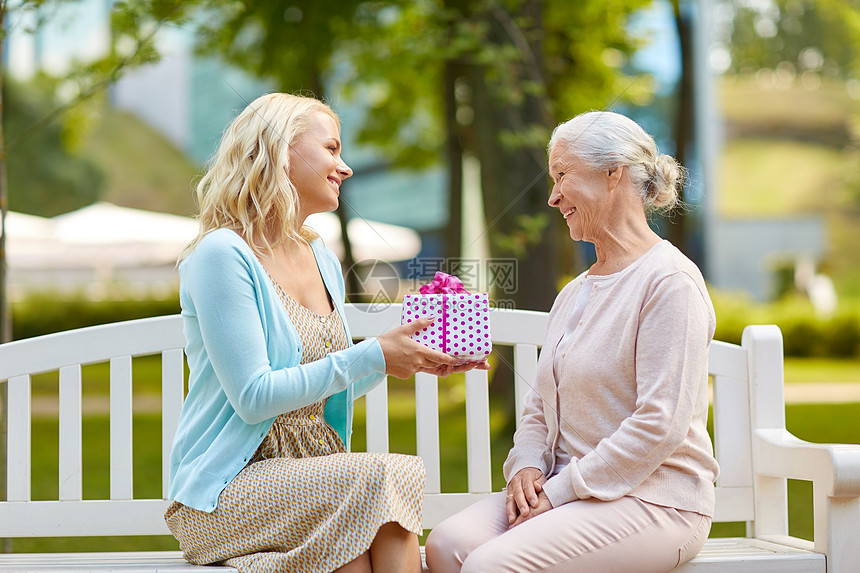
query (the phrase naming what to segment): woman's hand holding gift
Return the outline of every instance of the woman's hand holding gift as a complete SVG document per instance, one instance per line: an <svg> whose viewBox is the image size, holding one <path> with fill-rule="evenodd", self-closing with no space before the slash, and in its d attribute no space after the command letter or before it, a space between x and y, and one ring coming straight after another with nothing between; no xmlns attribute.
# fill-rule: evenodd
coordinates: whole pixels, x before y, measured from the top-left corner
<svg viewBox="0 0 860 573"><path fill-rule="evenodd" d="M424 372L443 377L459 372L463 372L474 369L489 370L489 366L486 361L458 364L458 360L454 357L432 349L413 340L412 335L416 332L429 326L433 323L433 319L427 318L420 318L393 329L378 337L386 363L386 373L400 379L408 378L417 372Z"/></svg>

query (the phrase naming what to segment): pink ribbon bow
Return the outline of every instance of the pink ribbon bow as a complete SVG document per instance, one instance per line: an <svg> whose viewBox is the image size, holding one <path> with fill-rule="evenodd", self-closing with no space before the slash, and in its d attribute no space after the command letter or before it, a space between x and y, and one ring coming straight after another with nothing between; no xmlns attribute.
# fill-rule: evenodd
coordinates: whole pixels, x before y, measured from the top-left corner
<svg viewBox="0 0 860 573"><path fill-rule="evenodd" d="M429 283L420 287L419 291L421 295L434 294L453 294L468 293L460 279L455 276L447 274L437 270L433 280Z"/></svg>

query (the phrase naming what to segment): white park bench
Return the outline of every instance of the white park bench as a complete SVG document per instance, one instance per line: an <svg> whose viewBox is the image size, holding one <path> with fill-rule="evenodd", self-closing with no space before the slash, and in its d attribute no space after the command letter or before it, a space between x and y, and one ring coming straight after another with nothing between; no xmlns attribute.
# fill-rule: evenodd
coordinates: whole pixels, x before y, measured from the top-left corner
<svg viewBox="0 0 860 573"><path fill-rule="evenodd" d="M7 499L0 502L0 538L168 534L162 515L167 505L167 460L183 399L183 336L180 316L167 316L86 328L0 345L0 382L8 383ZM839 573L860 572L860 446L814 444L801 441L786 431L784 416L782 337L776 326L752 326L745 329L742 345L713 342L708 363L713 383L715 450L722 470L717 489L715 522L746 522L746 537L710 539L695 559L677 570L686 573L722 572ZM468 487L464 492L441 492L438 389L435 376L416 375L417 450L427 468L424 528L431 529L446 517L492 492L488 385L486 372L468 372L465 381ZM132 495L132 356L162 354L162 499L134 499ZM110 361L110 499L82 499L82 365ZM59 496L55 501L31 500L31 375L59 370ZM226 567L199 568L184 562L179 551L0 555L0 571L40 572L55 571L234 571ZM513 346L517 411L527 390L534 385L538 352L546 322L545 312L490 310L494 346ZM813 481L814 542L788 536L786 478ZM382 384L366 397L368 451L389 451L387 384ZM380 312L369 312L365 305L347 305L347 320L356 339L377 335L399 322L400 308L396 304Z"/></svg>

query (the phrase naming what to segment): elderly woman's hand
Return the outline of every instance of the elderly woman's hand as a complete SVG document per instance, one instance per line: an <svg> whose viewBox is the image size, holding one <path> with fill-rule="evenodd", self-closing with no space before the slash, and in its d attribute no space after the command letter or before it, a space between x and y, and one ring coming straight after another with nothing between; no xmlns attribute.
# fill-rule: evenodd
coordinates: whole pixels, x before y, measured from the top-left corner
<svg viewBox="0 0 860 573"><path fill-rule="evenodd" d="M529 510L527 514L520 513L512 523L509 522L509 529L514 527L529 519L531 519L553 508L552 504L545 492L541 491L537 496L537 504Z"/></svg>
<svg viewBox="0 0 860 573"><path fill-rule="evenodd" d="M543 485L546 481L546 477L539 469L532 467L527 467L518 471L507 484L507 490L506 507L509 525L512 527L529 518L530 514L536 515L552 508L552 506L543 490Z"/></svg>

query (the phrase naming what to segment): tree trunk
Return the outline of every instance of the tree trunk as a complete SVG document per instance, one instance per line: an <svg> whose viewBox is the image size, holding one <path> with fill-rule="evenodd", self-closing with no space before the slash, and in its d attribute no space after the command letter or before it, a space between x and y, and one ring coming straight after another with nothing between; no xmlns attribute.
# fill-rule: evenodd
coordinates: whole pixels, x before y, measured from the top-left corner
<svg viewBox="0 0 860 573"><path fill-rule="evenodd" d="M549 310L557 292L558 272L555 235L548 223L551 213L546 203L548 195L547 164L545 148L549 135L552 119L541 75L542 0L524 0L519 6L518 16L526 16L529 29L522 29L502 7L497 5L476 16L485 19L489 32L489 44L495 48L516 46L519 61L507 63L515 73L514 78L500 81L490 65L469 65L466 77L472 92L474 117L468 140L480 162L487 237L494 266L510 272L507 278L489 273L496 305L533 310ZM506 411L514 411L513 351L509 348L494 350L496 360L489 389L495 398L504 403ZM526 82L539 87L534 91L522 91L519 98L511 97L511 90L519 90ZM512 434L516 421L512 416L502 430ZM539 141L531 134L545 132L546 139ZM535 231L542 219L544 228Z"/></svg>
<svg viewBox="0 0 860 573"><path fill-rule="evenodd" d="M4 109L2 96L3 88L3 68L0 66L0 343L4 343L11 339L11 322L8 311L7 288L6 226L7 202L6 153L3 126ZM8 384L1 384L0 389L0 443L7 444ZM5 18L7 11L7 5L5 0L0 0L0 62L4 61L4 50L6 38L5 27ZM0 498L6 500L7 486L7 472L8 462L4 453L0 462ZM2 541L2 551L9 554L12 550L11 540L5 537Z"/></svg>
<svg viewBox="0 0 860 573"><path fill-rule="evenodd" d="M474 100L476 153L481 163L482 186L491 256L496 259L516 261L515 284L508 284L502 293L497 288L496 299L505 298L518 308L533 310L549 310L557 293L556 284L559 276L556 252L556 240L547 223L552 214L546 202L548 197L547 163L545 149L546 141L535 142L533 137L521 137L541 130L549 137L551 119L547 93L524 92L520 101L513 100L504 91L511 86L499 83L488 76L486 67L472 66L469 76ZM541 0L525 0L520 6L520 15L530 16L531 28L511 30L513 18L506 14L487 14L491 40L498 46L513 44L521 52L521 61L516 64L517 84L540 81L541 53ZM544 218L543 229L530 235L527 220L535 227ZM514 35L521 35L522 42L517 42ZM517 248L511 251L510 244L515 244Z"/></svg>
<svg viewBox="0 0 860 573"><path fill-rule="evenodd" d="M444 256L450 261L461 258L462 228L463 154L463 148L460 139L460 128L457 117L456 83L461 74L462 67L456 60L447 60L444 64L443 82L445 111L445 122L447 135L445 146L448 176L448 194L449 202L448 209L449 215L444 238Z"/></svg>
<svg viewBox="0 0 860 573"><path fill-rule="evenodd" d="M4 116L3 87L3 70L0 68L0 343L11 341L11 322L8 309L7 286L6 222L6 218L8 206L8 199L6 169L6 151L2 120ZM5 19L7 7L5 0L0 2L0 62L4 61L5 33Z"/></svg>
<svg viewBox="0 0 860 573"><path fill-rule="evenodd" d="M685 166L688 160L687 153L694 127L693 51L693 23L690 14L681 8L681 0L673 0L674 15L679 38L679 45L682 63L681 76L678 83L674 135L676 146L675 158L680 164ZM691 249L687 215L681 210L677 210L671 218L667 218L667 238L684 253L691 257ZM684 191L682 187L680 199L684 199Z"/></svg>

